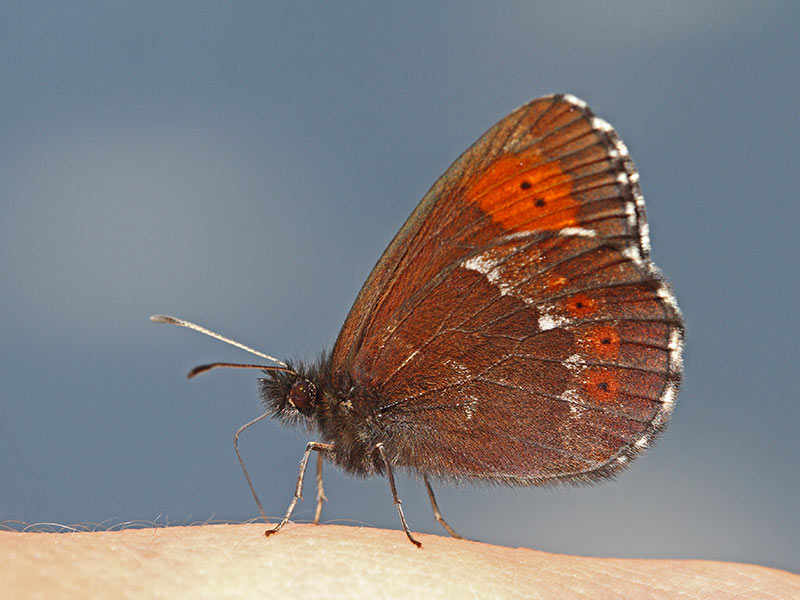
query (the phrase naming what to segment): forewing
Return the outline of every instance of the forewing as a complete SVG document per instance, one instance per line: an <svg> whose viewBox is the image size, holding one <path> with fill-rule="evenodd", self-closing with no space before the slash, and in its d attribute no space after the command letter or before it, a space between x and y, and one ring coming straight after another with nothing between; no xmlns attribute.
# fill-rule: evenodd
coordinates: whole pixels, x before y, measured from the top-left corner
<svg viewBox="0 0 800 600"><path fill-rule="evenodd" d="M554 232L566 227L579 227L597 232L599 236L624 243L645 259L649 253L644 207L635 169L624 146L608 123L595 117L583 102L571 96L556 95L537 99L515 110L489 130L439 178L392 241L363 286L343 326L332 353L333 373L351 370L366 338L379 345L392 332L384 327L400 303L458 258L510 232Z"/></svg>

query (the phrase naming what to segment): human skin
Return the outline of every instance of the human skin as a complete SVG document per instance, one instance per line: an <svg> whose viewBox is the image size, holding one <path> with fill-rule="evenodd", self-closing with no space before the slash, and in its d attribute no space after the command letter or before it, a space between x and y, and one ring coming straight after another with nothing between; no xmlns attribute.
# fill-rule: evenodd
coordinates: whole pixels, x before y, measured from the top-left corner
<svg viewBox="0 0 800 600"><path fill-rule="evenodd" d="M362 527L326 525L288 525L278 534L265 539L263 523L242 525L212 525L66 533L0 532L0 596L14 598L165 597L344 598L491 598L682 598L800 598L800 575L754 565L696 560L644 560L568 556L423 534L417 534L424 547L417 549L401 532Z"/></svg>

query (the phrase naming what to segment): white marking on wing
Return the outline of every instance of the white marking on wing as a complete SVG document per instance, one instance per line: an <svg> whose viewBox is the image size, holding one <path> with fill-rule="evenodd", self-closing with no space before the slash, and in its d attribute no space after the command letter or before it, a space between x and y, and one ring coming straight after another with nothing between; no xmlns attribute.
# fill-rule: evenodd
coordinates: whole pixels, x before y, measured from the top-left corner
<svg viewBox="0 0 800 600"><path fill-rule="evenodd" d="M598 236L596 231L579 227L566 227L559 230L559 235L566 236L576 236L590 238L594 238Z"/></svg>
<svg viewBox="0 0 800 600"><path fill-rule="evenodd" d="M559 327L568 322L568 319L564 318L565 317L554 316L547 314L542 314L539 318L538 323L541 331L545 331Z"/></svg>
<svg viewBox="0 0 800 600"><path fill-rule="evenodd" d="M588 106L586 102L582 100L571 94L564 94L563 99L568 102L578 107L584 111Z"/></svg>

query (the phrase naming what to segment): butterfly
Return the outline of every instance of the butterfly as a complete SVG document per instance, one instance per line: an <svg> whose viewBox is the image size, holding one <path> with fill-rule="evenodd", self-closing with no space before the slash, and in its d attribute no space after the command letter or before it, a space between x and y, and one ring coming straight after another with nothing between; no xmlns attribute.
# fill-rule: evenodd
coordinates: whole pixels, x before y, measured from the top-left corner
<svg viewBox="0 0 800 600"><path fill-rule="evenodd" d="M683 320L670 286L650 258L649 236L638 172L616 131L573 95L551 95L528 102L494 125L438 179L385 250L360 291L331 352L311 364L280 361L187 321L161 315L150 318L196 329L274 361L278 366L214 363L195 368L189 376L223 365L264 369L259 391L267 410L236 433L269 415L317 433L304 452L295 494L283 520L266 534L278 532L288 521L300 496L308 458L317 451L318 522L323 499L322 464L324 458L354 475L386 475L405 535L419 547L404 517L393 474L398 468L422 476L436 517L451 535L459 537L441 515L429 480L497 483L515 486L591 482L614 475L654 441L673 411L682 372ZM245 476L263 517L263 510L245 468Z"/></svg>

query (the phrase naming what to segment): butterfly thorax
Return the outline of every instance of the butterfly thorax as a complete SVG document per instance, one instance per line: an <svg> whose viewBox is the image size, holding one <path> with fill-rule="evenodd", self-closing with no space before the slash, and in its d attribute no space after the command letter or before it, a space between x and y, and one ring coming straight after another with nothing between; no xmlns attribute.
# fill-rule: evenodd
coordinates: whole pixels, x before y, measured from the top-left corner
<svg viewBox="0 0 800 600"><path fill-rule="evenodd" d="M292 372L280 371L265 371L265 377L260 379L260 395L265 406L276 418L291 426L301 426L308 432L320 436L316 441L332 444L333 452L328 456L332 461L351 473L367 476L382 472L382 463L374 446L385 438L378 419L377 398L347 376L332 376L329 355L324 353L318 361L310 365L301 362L288 365Z"/></svg>

